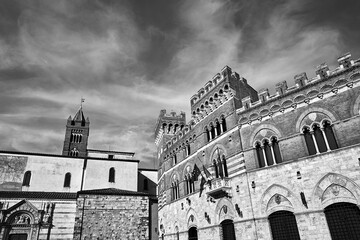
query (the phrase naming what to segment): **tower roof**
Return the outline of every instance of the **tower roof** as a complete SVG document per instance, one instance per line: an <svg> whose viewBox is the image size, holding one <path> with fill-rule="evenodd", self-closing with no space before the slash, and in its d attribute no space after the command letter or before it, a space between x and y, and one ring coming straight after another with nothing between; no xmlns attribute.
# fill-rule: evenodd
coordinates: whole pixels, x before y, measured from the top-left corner
<svg viewBox="0 0 360 240"><path fill-rule="evenodd" d="M82 106L81 106L75 115L73 119L75 121L86 121L83 113Z"/></svg>

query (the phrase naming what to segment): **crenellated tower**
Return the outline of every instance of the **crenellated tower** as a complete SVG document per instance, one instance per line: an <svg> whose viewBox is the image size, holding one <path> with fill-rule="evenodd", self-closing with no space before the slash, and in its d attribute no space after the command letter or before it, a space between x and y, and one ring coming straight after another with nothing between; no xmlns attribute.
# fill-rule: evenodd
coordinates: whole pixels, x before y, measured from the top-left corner
<svg viewBox="0 0 360 240"><path fill-rule="evenodd" d="M85 157L87 154L87 148L89 132L89 127L90 123L89 118L85 118L82 107L82 104L73 119L71 116L71 114L67 120L65 136L62 155L70 156L74 156Z"/></svg>
<svg viewBox="0 0 360 240"><path fill-rule="evenodd" d="M186 119L185 112L180 112L179 116L175 111L170 111L172 112L168 113L164 109L160 111L160 114L158 118L155 130L155 143L157 147L158 157L158 159L163 150L163 146L174 136L177 131L183 128L186 124Z"/></svg>

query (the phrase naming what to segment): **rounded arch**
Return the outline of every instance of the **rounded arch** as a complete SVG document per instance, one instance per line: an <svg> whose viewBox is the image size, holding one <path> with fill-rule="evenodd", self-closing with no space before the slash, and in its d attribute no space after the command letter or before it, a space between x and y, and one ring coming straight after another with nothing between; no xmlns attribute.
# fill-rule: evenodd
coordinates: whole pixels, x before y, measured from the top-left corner
<svg viewBox="0 0 360 240"><path fill-rule="evenodd" d="M232 203L229 199L225 198L224 198L220 200L219 200L216 206L215 210L216 218L216 223L214 224L219 224L225 220L233 220L236 216L235 209Z"/></svg>
<svg viewBox="0 0 360 240"><path fill-rule="evenodd" d="M275 126L271 124L262 124L256 128L252 133L249 138L249 146L252 146L255 139L255 136L260 133L263 129L267 129L273 131L278 138L281 138L282 136L282 134L280 130Z"/></svg>
<svg viewBox="0 0 360 240"><path fill-rule="evenodd" d="M22 210L14 212L12 215L11 214L8 218L6 222L9 224L20 224L18 223L25 224L33 224L35 223L35 219L33 214L31 212L23 210Z"/></svg>
<svg viewBox="0 0 360 240"><path fill-rule="evenodd" d="M325 108L315 107L310 107L303 112L301 113L296 122L295 126L296 132L300 132L302 130L300 129L302 126L302 122L305 118L305 117L311 113L321 113L328 116L329 119L333 122L340 118L336 115L336 114Z"/></svg>
<svg viewBox="0 0 360 240"><path fill-rule="evenodd" d="M275 184L272 185L266 189L261 198L261 211L269 216L270 214L274 212L283 210L286 211L294 212L294 209L301 209L302 205L294 193L287 188L281 185Z"/></svg>
<svg viewBox="0 0 360 240"><path fill-rule="evenodd" d="M319 180L315 186L313 190L312 196L313 203L320 207L324 208L334 203L342 202L346 202L353 203L359 205L360 203L360 188L355 182L348 178L340 174L334 173L328 173Z"/></svg>
<svg viewBox="0 0 360 240"><path fill-rule="evenodd" d="M360 72L356 72L350 76L349 79L351 81L357 80L360 79Z"/></svg>

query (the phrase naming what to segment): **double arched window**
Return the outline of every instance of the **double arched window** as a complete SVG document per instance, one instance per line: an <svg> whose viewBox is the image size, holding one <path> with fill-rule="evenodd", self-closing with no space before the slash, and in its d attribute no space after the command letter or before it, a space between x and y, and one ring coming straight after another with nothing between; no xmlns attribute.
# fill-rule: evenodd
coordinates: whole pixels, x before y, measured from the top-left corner
<svg viewBox="0 0 360 240"><path fill-rule="evenodd" d="M194 192L195 192L195 188L194 175L193 177L192 172L190 166L187 166L186 169L185 179L184 180L185 184L185 188L186 194L190 194Z"/></svg>
<svg viewBox="0 0 360 240"><path fill-rule="evenodd" d="M214 159L213 161L213 165L215 172L216 179L217 178L221 178L228 177L228 171L226 159L224 154L221 158L219 155L218 159Z"/></svg>
<svg viewBox="0 0 360 240"><path fill-rule="evenodd" d="M31 171L26 171L24 175L22 186L30 186L31 175Z"/></svg>
<svg viewBox="0 0 360 240"><path fill-rule="evenodd" d="M302 133L303 133L306 144L309 154L310 155L312 155L332 150L338 148L334 133L332 129L332 125L330 121L328 120L324 120L320 123L314 122L309 126L305 125L302 129Z"/></svg>
<svg viewBox="0 0 360 240"><path fill-rule="evenodd" d="M79 151L75 148L73 149L69 152L70 154L70 156L76 156L76 158L79 154Z"/></svg>
<svg viewBox="0 0 360 240"><path fill-rule="evenodd" d="M207 142L208 142L225 132L227 129L226 120L224 116L221 116L220 119L216 119L214 123L210 123L209 126L207 126L204 128Z"/></svg>
<svg viewBox="0 0 360 240"><path fill-rule="evenodd" d="M176 175L174 175L173 178L173 180L171 184L171 191L172 191L171 195L171 199L174 200L178 199L180 196L179 187L179 183L178 179Z"/></svg>
<svg viewBox="0 0 360 240"><path fill-rule="evenodd" d="M278 141L277 137L274 136L269 139L266 139L266 138L261 141L257 141L255 144L256 155L258 160L259 167L265 167L280 163L282 162Z"/></svg>

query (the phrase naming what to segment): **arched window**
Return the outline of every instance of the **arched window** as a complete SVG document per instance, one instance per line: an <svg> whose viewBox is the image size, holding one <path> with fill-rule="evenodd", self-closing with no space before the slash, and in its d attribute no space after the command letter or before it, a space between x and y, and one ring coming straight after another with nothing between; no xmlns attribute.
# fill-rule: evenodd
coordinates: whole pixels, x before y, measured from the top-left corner
<svg viewBox="0 0 360 240"><path fill-rule="evenodd" d="M210 133L207 127L205 127L206 139L208 143L210 140Z"/></svg>
<svg viewBox="0 0 360 240"><path fill-rule="evenodd" d="M228 172L226 160L225 155L223 155L222 158L222 164L224 175L224 177L228 177Z"/></svg>
<svg viewBox="0 0 360 240"><path fill-rule="evenodd" d="M296 220L294 215L292 212L286 211L278 211L271 214L268 219L269 219L272 236L272 240L289 240L287 239L296 240L300 240L300 238Z"/></svg>
<svg viewBox="0 0 360 240"><path fill-rule="evenodd" d="M211 139L214 139L216 135L215 134L215 129L212 123L210 126Z"/></svg>
<svg viewBox="0 0 360 240"><path fill-rule="evenodd" d="M222 130L223 132L227 131L227 129L226 120L224 116L222 116L221 119Z"/></svg>
<svg viewBox="0 0 360 240"><path fill-rule="evenodd" d="M324 130L327 141L330 149L333 150L338 148L337 141L336 143L335 135L334 135L330 121L326 120L323 123Z"/></svg>
<svg viewBox="0 0 360 240"><path fill-rule="evenodd" d="M221 222L221 230L222 240L234 240L236 239L234 225L232 220L225 220Z"/></svg>
<svg viewBox="0 0 360 240"><path fill-rule="evenodd" d="M115 171L114 167L111 167L109 170L109 182L114 183L115 181Z"/></svg>
<svg viewBox="0 0 360 240"><path fill-rule="evenodd" d="M266 166L265 163L264 156L261 145L258 141L255 146L256 152L257 157L259 166L261 168Z"/></svg>
<svg viewBox="0 0 360 240"><path fill-rule="evenodd" d="M260 142L256 142L255 145L255 149L258 160L259 166L260 168L270 166L282 162L278 141L276 137L271 137L271 140L265 139L262 140L262 146Z"/></svg>
<svg viewBox="0 0 360 240"><path fill-rule="evenodd" d="M22 186L30 186L31 175L31 171L26 171L24 175Z"/></svg>
<svg viewBox="0 0 360 240"><path fill-rule="evenodd" d="M275 160L276 163L280 163L282 162L282 158L280 152L280 150L277 138L275 137L273 137L271 141L274 154Z"/></svg>
<svg viewBox="0 0 360 240"><path fill-rule="evenodd" d="M176 175L174 175L173 178L173 180L171 184L172 193L171 195L171 199L174 200L178 199L180 197L179 190L179 182Z"/></svg>
<svg viewBox="0 0 360 240"><path fill-rule="evenodd" d="M324 211L332 239L337 240L345 239L354 240L360 239L360 211L357 205L349 203L336 203L326 207Z"/></svg>
<svg viewBox="0 0 360 240"><path fill-rule="evenodd" d="M322 124L322 125L315 123L313 123L311 130L309 127L305 126L303 128L303 132L305 140L309 153L309 155L313 155L317 153L321 153L335 149L339 148L338 147L335 137L335 136L332 129L331 122L327 120L324 120Z"/></svg>
<svg viewBox="0 0 360 240"><path fill-rule="evenodd" d="M303 132L306 144L309 154L309 155L313 155L317 152L315 147L314 138L313 138L309 127L304 127L303 130Z"/></svg>
<svg viewBox="0 0 360 240"><path fill-rule="evenodd" d="M218 137L221 133L221 129L220 124L218 120L216 120L216 132Z"/></svg>
<svg viewBox="0 0 360 240"><path fill-rule="evenodd" d="M185 176L186 192L186 194L190 194L194 192L195 190L195 186L193 176L192 178L191 174L187 174L189 175Z"/></svg>
<svg viewBox="0 0 360 240"><path fill-rule="evenodd" d="M213 166L215 171L215 177L218 178L219 176L219 174L216 160L214 158L213 162Z"/></svg>
<svg viewBox="0 0 360 240"><path fill-rule="evenodd" d="M191 227L188 231L188 239L191 240L196 240L198 239L197 232L197 228L195 227Z"/></svg>
<svg viewBox="0 0 360 240"><path fill-rule="evenodd" d="M319 125L318 124L314 124L313 127L314 134L316 141L317 146L320 153L328 151L327 150L327 149L323 133L322 132Z"/></svg>
<svg viewBox="0 0 360 240"><path fill-rule="evenodd" d="M143 189L147 191L148 189L148 179L144 179L143 184Z"/></svg>
<svg viewBox="0 0 360 240"><path fill-rule="evenodd" d="M71 179L71 174L72 173L68 172L65 174L64 183L64 187L70 187Z"/></svg>

